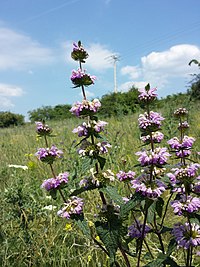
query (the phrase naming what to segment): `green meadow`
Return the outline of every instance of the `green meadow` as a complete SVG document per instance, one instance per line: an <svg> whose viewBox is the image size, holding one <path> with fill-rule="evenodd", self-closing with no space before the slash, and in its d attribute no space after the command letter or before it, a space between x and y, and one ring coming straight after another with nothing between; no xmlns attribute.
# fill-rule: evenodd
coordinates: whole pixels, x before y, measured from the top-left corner
<svg viewBox="0 0 200 267"><path fill-rule="evenodd" d="M1 210L0 223L1 227L0 238L1 245L0 256L0 266L26 267L33 266L69 267L78 266L87 267L109 266L109 261L107 257L95 243L85 238L77 227L70 221L57 217L57 211L62 203L62 199L53 200L41 187L43 180L52 177L51 171L48 165L42 164L34 155L38 148L45 147L43 139L36 137L35 124L28 124L19 127L0 129L1 164L0 175L1 182L0 186L1 192L0 199ZM112 148L107 156L106 167L116 173L120 170L127 170L140 171L134 166L138 163L135 153L141 149L140 135L137 120L139 112L131 115L114 117L106 119L108 123L105 134L107 139L111 144ZM82 121L75 118L61 121L50 121L46 123L53 129L53 136L49 142L64 151L64 157L54 163L55 172L69 171L72 180L70 191L84 175L85 170L80 159L77 154L78 137L71 131ZM155 111L160 112L166 118L163 124L162 131L165 136L162 146L167 146L167 140L178 134L176 120L173 116L173 111L185 104L189 111L189 120L190 127L187 134L196 138L193 153L192 160L197 161L196 152L200 151L200 103L179 101L161 102ZM101 204L97 190L81 194L85 201L85 213L91 229L93 229L93 217ZM128 192L126 187L116 181L114 183L119 193L125 196ZM176 252L173 256L179 264L183 264L183 251ZM174 224L175 217L170 210L166 220L169 227ZM149 238L148 242L156 254L159 249L153 237ZM121 266L125 266L121 253L117 251L117 260ZM27 166L29 169L16 168L8 165L18 165ZM135 259L130 257L131 266L135 267ZM167 234L163 244L168 245ZM195 266L199 266L198 257L195 261ZM132 247L133 253L135 248L133 242ZM129 220L131 225L131 216Z"/></svg>

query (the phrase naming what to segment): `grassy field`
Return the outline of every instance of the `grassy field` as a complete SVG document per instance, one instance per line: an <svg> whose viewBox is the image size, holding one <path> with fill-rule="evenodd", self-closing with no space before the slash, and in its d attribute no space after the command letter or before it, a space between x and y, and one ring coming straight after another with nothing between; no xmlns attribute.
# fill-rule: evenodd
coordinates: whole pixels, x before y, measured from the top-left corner
<svg viewBox="0 0 200 267"><path fill-rule="evenodd" d="M0 129L1 163L0 177L1 181L0 185L1 191L1 216L0 221L1 225L0 242L1 240L0 263L1 266L11 266L15 267L34 266L56 266L65 267L82 266L84 267L109 266L107 257L93 242L89 241L82 236L81 232L67 221L60 218L56 214L62 202L60 198L56 201L52 200L40 186L43 180L52 177L50 170L47 165L39 163L34 155L39 147L45 147L42 139L36 138L35 125L29 124L22 127L4 129ZM135 153L142 147L139 138L140 134L138 128L137 120L138 114L134 114L125 117L111 118L107 120L109 122L106 133L106 137L112 145L112 149L110 153L107 157L107 167L115 173L122 169L127 171L134 170L134 165L138 162ZM75 119L57 122L48 122L49 126L53 128L54 136L50 142L64 151L64 158L55 164L55 169L56 173L67 171L71 173L76 172L81 176L84 176L84 170L82 169L81 162L77 155L75 146L79 139L71 132L80 121ZM189 119L190 127L188 134L196 138L194 151L200 151L200 127L199 104L189 106L190 112ZM177 134L177 123L172 115L174 106L167 107L160 107L160 110L166 119L162 130L166 137L161 146L165 146L167 140ZM87 208L86 212L88 221L93 219L93 214L97 211L100 200L95 190L83 195L87 203ZM18 168L8 167L11 164L28 166L28 171ZM117 254L118 261L121 265L119 266L125 266L120 254ZM158 250L157 246L153 239L149 240L154 250ZM121 187L116 180L116 186L119 186L119 191L125 194L126 189ZM168 226L174 223L173 218L168 217ZM181 263L181 255L177 253L174 257ZM134 260L130 259L132 266L135 266ZM193 160L198 160L194 156Z"/></svg>

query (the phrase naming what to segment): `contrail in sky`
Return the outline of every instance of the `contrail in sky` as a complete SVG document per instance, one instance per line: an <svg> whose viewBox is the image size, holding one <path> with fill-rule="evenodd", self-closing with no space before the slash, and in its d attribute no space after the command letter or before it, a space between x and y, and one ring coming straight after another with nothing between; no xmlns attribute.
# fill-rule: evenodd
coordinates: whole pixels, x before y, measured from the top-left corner
<svg viewBox="0 0 200 267"><path fill-rule="evenodd" d="M24 22L22 23L27 22L34 21L36 19L41 17L45 15L53 12L60 9L65 6L73 4L78 2L81 0L70 0L72 1L65 2L62 4L58 6L56 6L53 8L47 10L38 14L27 19L21 22Z"/></svg>

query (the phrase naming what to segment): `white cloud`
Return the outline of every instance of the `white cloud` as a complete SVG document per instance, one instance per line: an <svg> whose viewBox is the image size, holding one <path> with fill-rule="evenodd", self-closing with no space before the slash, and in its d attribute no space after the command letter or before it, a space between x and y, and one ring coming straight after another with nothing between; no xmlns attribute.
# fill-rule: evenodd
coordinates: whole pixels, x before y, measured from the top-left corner
<svg viewBox="0 0 200 267"><path fill-rule="evenodd" d="M168 50L161 52L153 52L146 56L141 58L142 66L144 71L149 71L164 74L164 73L168 76L184 76L191 72L191 67L187 65L193 58L198 59L200 58L200 48L194 45L184 44L180 44L182 45L177 45L172 47Z"/></svg>
<svg viewBox="0 0 200 267"><path fill-rule="evenodd" d="M13 107L14 107L14 105L11 100L10 97L19 97L23 95L24 93L23 89L17 86L6 84L0 84L0 109L7 109Z"/></svg>
<svg viewBox="0 0 200 267"><path fill-rule="evenodd" d="M36 41L31 39L30 37L21 33L16 32L8 28L4 27L0 27L0 70L14 69L17 70L23 69L31 66L35 64L46 64L52 61L53 57L52 51L48 48L44 47Z"/></svg>
<svg viewBox="0 0 200 267"><path fill-rule="evenodd" d="M88 67L89 67L96 70L102 70L106 69L114 67L113 66L113 61L111 56L114 54L111 50L109 50L104 46L100 44L91 44L88 48L87 52L88 50L89 57L87 61L87 63Z"/></svg>
<svg viewBox="0 0 200 267"><path fill-rule="evenodd" d="M188 74L195 73L197 69L195 65L189 67L188 63L193 59L200 60L200 48L194 45L186 44L182 44L180 45L176 45L165 51L159 52L153 52L148 55L141 58L141 67L135 66L127 66L122 68L121 73L128 75L129 79L131 79L130 83L135 84L136 87L149 83L153 87L158 87L158 89L172 88L171 91L175 90L173 87L175 80L179 86L186 82L186 77L189 81L192 77ZM128 83L122 84L120 88L126 88L129 81ZM142 81L148 81L145 83Z"/></svg>
<svg viewBox="0 0 200 267"><path fill-rule="evenodd" d="M0 110L6 110L10 108L14 107L14 105L11 101L11 100L7 98L0 95Z"/></svg>
<svg viewBox="0 0 200 267"><path fill-rule="evenodd" d="M119 90L123 92L126 92L132 88L130 87L134 87L133 86L138 89L143 88L149 83L147 82L142 81L138 82L131 81L124 83L120 85Z"/></svg>
<svg viewBox="0 0 200 267"><path fill-rule="evenodd" d="M141 75L141 71L140 68L139 68L136 66L126 66L122 68L121 67L121 71L120 69L122 75L128 75L130 79L136 79Z"/></svg>
<svg viewBox="0 0 200 267"><path fill-rule="evenodd" d="M113 52L114 51L108 49L105 45L102 45L98 43L93 43L86 47L84 46L89 55L89 56L87 59L86 69L91 69L97 71L102 71L111 68L113 68L113 61L111 56L113 55L117 55L117 53ZM67 42L62 44L62 47L67 51L66 56L66 61L74 65L75 61L71 59L71 54L73 41L69 42L70 41Z"/></svg>
<svg viewBox="0 0 200 267"><path fill-rule="evenodd" d="M12 96L10 97L16 96L20 96L24 94L23 90L22 89L22 88L12 85L4 84L0 84L0 95L3 96Z"/></svg>

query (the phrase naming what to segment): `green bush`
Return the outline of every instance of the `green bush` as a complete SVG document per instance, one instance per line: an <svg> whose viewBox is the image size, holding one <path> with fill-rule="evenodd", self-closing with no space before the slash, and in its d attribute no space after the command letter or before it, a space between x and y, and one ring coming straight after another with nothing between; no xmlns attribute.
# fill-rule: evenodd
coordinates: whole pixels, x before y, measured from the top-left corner
<svg viewBox="0 0 200 267"><path fill-rule="evenodd" d="M32 111L28 111L30 121L32 122L46 120L44 121L51 120L60 120L68 118L71 118L72 116L69 110L70 110L71 106L71 105L66 104L68 105L57 105L54 107L48 106L44 106L40 108L36 109Z"/></svg>
<svg viewBox="0 0 200 267"><path fill-rule="evenodd" d="M10 112L0 112L0 127L2 128L6 127L13 126L23 125L24 123L24 116L19 114L15 114Z"/></svg>

